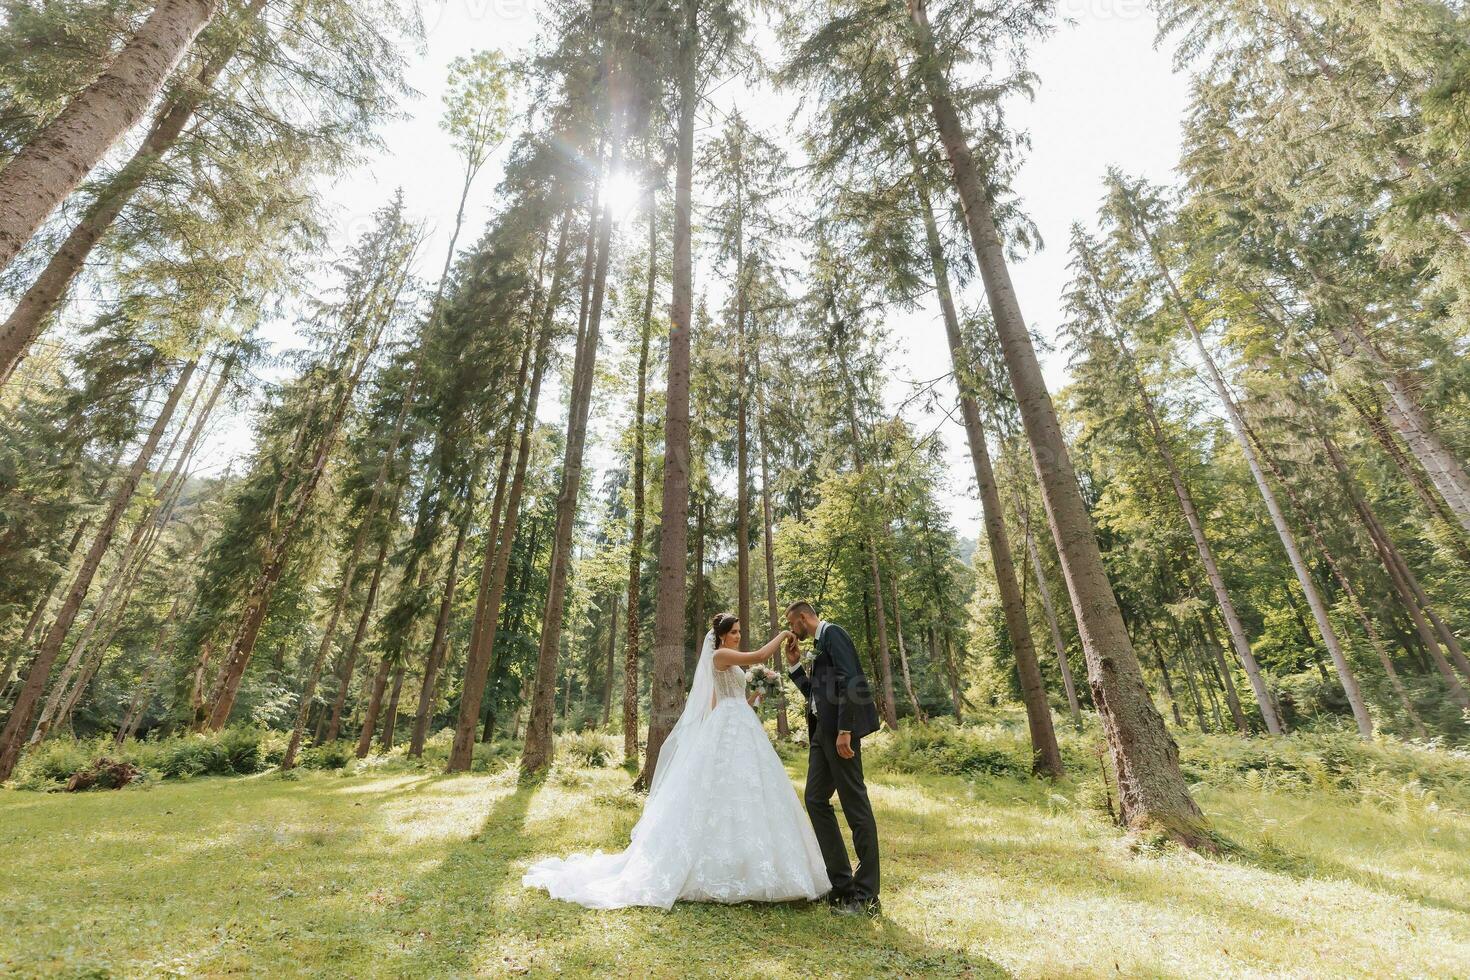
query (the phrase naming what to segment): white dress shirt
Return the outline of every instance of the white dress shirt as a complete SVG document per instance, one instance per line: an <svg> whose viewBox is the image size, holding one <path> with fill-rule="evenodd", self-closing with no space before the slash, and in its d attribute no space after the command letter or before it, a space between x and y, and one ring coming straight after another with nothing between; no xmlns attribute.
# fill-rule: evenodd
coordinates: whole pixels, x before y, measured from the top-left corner
<svg viewBox="0 0 1470 980"><path fill-rule="evenodd" d="M820 642L829 624L826 620L819 620L819 624L814 638L816 642ZM788 674L792 673L802 665L799 663L788 668ZM813 713L815 714L815 705L814 696L810 699ZM846 730L838 732L845 735Z"/></svg>

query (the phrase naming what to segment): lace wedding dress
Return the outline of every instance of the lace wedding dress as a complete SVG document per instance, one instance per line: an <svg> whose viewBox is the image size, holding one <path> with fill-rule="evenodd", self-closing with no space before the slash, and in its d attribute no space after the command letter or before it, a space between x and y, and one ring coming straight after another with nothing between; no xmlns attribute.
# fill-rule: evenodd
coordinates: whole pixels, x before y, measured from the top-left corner
<svg viewBox="0 0 1470 980"><path fill-rule="evenodd" d="M649 906L669 909L676 900L731 903L746 901L774 902L818 898L831 888L815 834L785 770L754 711L746 704L746 673L737 665L719 671L713 667L713 634L706 637L685 710L661 750L651 791L627 849L614 855L599 851L543 860L531 866L522 879L523 886L544 888L552 897L594 908Z"/></svg>

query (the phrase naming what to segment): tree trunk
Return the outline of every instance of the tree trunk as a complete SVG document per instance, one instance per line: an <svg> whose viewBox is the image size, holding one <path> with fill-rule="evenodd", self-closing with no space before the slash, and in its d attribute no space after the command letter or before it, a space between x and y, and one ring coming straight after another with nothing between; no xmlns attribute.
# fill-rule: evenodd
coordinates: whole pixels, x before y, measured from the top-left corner
<svg viewBox="0 0 1470 980"><path fill-rule="evenodd" d="M945 80L936 61L924 0L908 0L921 60L922 78L947 155L1017 401L1087 657L1094 702L1106 732L1118 780L1122 820L1131 829L1157 828L1189 846L1213 849L1202 814L1192 798L1178 761L1178 750L1148 692L1103 565L1094 532L1008 270L1005 253L996 228L989 193L973 157Z"/></svg>
<svg viewBox="0 0 1470 980"><path fill-rule="evenodd" d="M324 627L320 643L301 696L296 722L281 764L281 770L293 769L306 726L307 718L326 657L336 633L337 624L346 606L372 521L376 515L392 462L396 455L418 376L417 367L401 404L392 439L380 463L369 498L356 532L351 550L342 570L341 580L332 610ZM335 733L340 712L340 704L345 698L345 682L333 710L333 729ZM382 560L387 554L382 551L370 594L375 596ZM395 493L394 508L396 512L397 497ZM354 649L358 638L354 637Z"/></svg>
<svg viewBox="0 0 1470 980"><path fill-rule="evenodd" d="M1161 674L1162 683L1169 700L1176 726L1182 729L1186 727L1183 721L1165 658L1155 640L1152 645L1156 658L1156 662Z"/></svg>
<svg viewBox="0 0 1470 980"><path fill-rule="evenodd" d="M1051 713L1016 572L997 483L990 458L978 402L969 387L972 375L949 282L948 268L916 145L908 143L916 190L925 227L927 246L955 376L974 473L982 504L982 516L1006 624L1016 662L1026 709L1031 743L1033 773L1055 778L1063 775L1063 765L1052 722Z"/></svg>
<svg viewBox="0 0 1470 980"><path fill-rule="evenodd" d="M618 598L616 592L610 595L609 633L602 703L602 719L601 723L604 728L609 724L616 666L617 628Z"/></svg>
<svg viewBox="0 0 1470 980"><path fill-rule="evenodd" d="M176 620L182 601L182 595L175 597L166 616L156 632L148 663L114 737L114 749L120 749L128 739L133 736L146 711L153 693L152 686L154 678L166 659L165 649L172 625Z"/></svg>
<svg viewBox="0 0 1470 980"><path fill-rule="evenodd" d="M1351 333L1334 323L1329 326L1337 342L1349 356L1357 354L1377 377L1389 397L1383 406L1389 420L1453 513L1462 530L1470 532L1470 476L1461 463L1447 448L1412 392L1413 382L1405 377L1368 335L1357 314L1346 315Z"/></svg>
<svg viewBox="0 0 1470 980"><path fill-rule="evenodd" d="M750 483L748 405L747 391L749 384L746 329L747 303L743 229L744 203L742 174L737 170L736 181L736 270L735 275L737 388L736 425L736 523L737 591L737 615L742 625L742 649L749 649L756 634L751 616L750 585Z"/></svg>
<svg viewBox="0 0 1470 980"><path fill-rule="evenodd" d="M463 677L459 714L447 767L448 772L467 771L471 764L480 721L480 713L500 617L500 608L518 523L519 509L524 488L540 390L554 324L554 314L560 303L565 262L570 240L571 215L569 210L562 217L552 268L552 279L541 314L540 326L530 385L526 392L515 470L506 500L505 513L499 529L499 540L487 542L487 552L481 568L475 614Z"/></svg>
<svg viewBox="0 0 1470 980"><path fill-rule="evenodd" d="M892 585L895 635L898 649L902 678L916 721L923 725L927 720L913 688L902 625L898 576L894 575Z"/></svg>
<svg viewBox="0 0 1470 980"><path fill-rule="evenodd" d="M239 49L239 42L224 46L201 64L185 90L162 106L135 153L98 194L34 282L20 298L0 330L0 386L9 377L64 298L92 252L142 184L157 161L174 145L207 93ZM253 0L241 14L242 22L252 22L267 0Z"/></svg>
<svg viewBox="0 0 1470 980"><path fill-rule="evenodd" d="M475 495L473 484L469 491L449 559L443 591L436 618L434 632L426 659L410 742L409 755L417 759L422 755L437 694L439 674L447 653L449 621L456 597L459 577L459 565L474 510ZM474 479L478 484L480 467L477 462L473 467Z"/></svg>
<svg viewBox="0 0 1470 980"><path fill-rule="evenodd" d="M159 0L152 12L104 71L0 170L0 272L5 270L49 215L72 192L118 140L140 120L174 66L216 10L214 0ZM21 350L16 338L6 337L0 345L0 365L12 365Z"/></svg>
<svg viewBox="0 0 1470 980"><path fill-rule="evenodd" d="M770 470L764 389L760 371L760 348L757 344L753 358L757 404L757 437L760 443L760 467L763 533L763 554L766 582L766 594L771 635L779 633L782 628L777 592L773 537L774 516L770 482ZM775 704L777 737L784 740L790 735L784 685L778 685ZM772 653L772 668L781 672L780 661L782 654L779 649Z"/></svg>
<svg viewBox="0 0 1470 980"><path fill-rule="evenodd" d="M373 679L371 691L355 751L355 757L359 759L365 758L370 752L372 740L375 733L384 695L392 666L388 658L381 658Z"/></svg>
<svg viewBox="0 0 1470 980"><path fill-rule="evenodd" d="M1430 487L1424 475L1395 441L1383 416L1381 403L1374 398L1367 404L1346 385L1340 385L1339 390L1424 505L1432 520L1436 521L1463 563L1470 566L1470 538L1437 492Z"/></svg>
<svg viewBox="0 0 1470 980"><path fill-rule="evenodd" d="M1026 543L1043 608L1054 646L1073 725L1078 732L1082 731L1082 718L1074 680L1068 660L1065 646L1049 587L1028 520L1026 530Z"/></svg>
<svg viewBox="0 0 1470 980"><path fill-rule="evenodd" d="M1248 428L1223 377L1204 343L1203 337L1163 258L1161 251L1140 217L1135 215L1160 274L1207 370L1211 383L1226 413L1233 432L1250 469L1331 657L1352 710L1360 735L1370 739L1373 729L1372 719L1321 596L1302 557L1294 535L1267 480L1248 433Z"/></svg>
<svg viewBox="0 0 1470 980"><path fill-rule="evenodd" d="M646 515L646 410L653 304L657 274L657 193L650 187L648 194L649 229L648 244L648 261L641 326L631 468L631 477L633 497L626 599L627 618L624 657L624 678L622 708L625 763L638 764L639 669L641 634L641 583Z"/></svg>
<svg viewBox="0 0 1470 980"><path fill-rule="evenodd" d="M1250 727L1244 714L1238 692L1229 666L1225 658L1223 648L1214 630L1213 624L1206 620L1202 627L1205 642L1222 681L1226 697L1227 705L1237 732L1243 735L1250 733ZM1274 715L1274 707L1271 703L1268 692L1261 706L1271 708Z"/></svg>
<svg viewBox="0 0 1470 980"><path fill-rule="evenodd" d="M691 675L695 665L693 657L697 656L704 632L712 624L705 605L706 589L705 577L708 506L706 495L707 486L691 493L695 516L693 556L693 630L692 643L685 642L686 658L684 668L686 676Z"/></svg>
<svg viewBox="0 0 1470 980"><path fill-rule="evenodd" d="M652 656L650 717L644 767L637 784L651 786L662 745L682 711L685 695L684 650L690 460L689 425L690 343L693 304L692 189L695 115L697 110L699 49L698 0L681 0L684 21L678 48L678 128L676 158L672 283L665 419L665 455L660 542ZM695 623L696 631L704 629L703 623Z"/></svg>
<svg viewBox="0 0 1470 980"><path fill-rule="evenodd" d="M1086 270L1121 353L1128 363L1155 447L1168 472L1172 488L1186 522L1236 654L1250 682L1268 732L1273 735L1283 734L1283 730L1268 689L1218 565L1190 490L1185 482L1136 359L1125 339L1110 299L1106 295L1091 263L1091 255L1084 257ZM1239 705L1232 705L1233 715Z"/></svg>
<svg viewBox="0 0 1470 980"><path fill-rule="evenodd" d="M265 545L262 567L252 584L213 693L207 728L217 731L226 726L278 582L284 571L294 537L311 504L339 435L358 383L377 346L387 322L385 318L366 329L362 338L362 350L353 355L356 361L343 365L346 374L334 396L334 402L315 447L310 466L292 492L294 506L286 521ZM380 279L390 274L388 270L382 270Z"/></svg>
<svg viewBox="0 0 1470 980"><path fill-rule="evenodd" d="M1362 495L1336 444L1323 433L1324 447L1365 530L1387 573L1427 652L1441 642L1457 668L1470 681L1470 665L1454 633L1438 614L1422 587L1368 502Z"/></svg>
<svg viewBox="0 0 1470 980"><path fill-rule="evenodd" d="M944 650L947 680L949 685L956 723L963 723L963 711L965 703L960 687L958 668L954 657L952 643L948 629L944 628L942 632L942 643Z"/></svg>
<svg viewBox="0 0 1470 980"><path fill-rule="evenodd" d="M227 381L235 359L233 353L222 368L201 413L194 411L208 386L206 382L197 386L171 442L164 454L165 460L171 457L185 431L188 435L170 471L157 490L158 502L139 516L89 619L40 713L30 744L40 743L53 727L63 726L98 668L123 620L138 579L175 507L183 486L183 471ZM93 641L104 622L108 624L94 653Z"/></svg>
<svg viewBox="0 0 1470 980"><path fill-rule="evenodd" d="M887 630L886 612L876 533L867 530L866 538L871 594L876 624L878 682L881 694L880 714L888 728L897 730L898 721ZM855 470L861 480L866 472L866 467L856 409L856 396L852 382L853 375L846 362L843 342L839 337L834 344L839 368L838 373L844 382L848 431Z"/></svg>
<svg viewBox="0 0 1470 980"><path fill-rule="evenodd" d="M0 782L9 779L18 761L33 714L58 653L80 610L95 575L140 481L196 368L196 362L191 360L185 365L153 423L128 472L114 492L108 509L77 572L66 593L56 619L48 630L12 707L4 729L0 733Z"/></svg>
<svg viewBox="0 0 1470 980"><path fill-rule="evenodd" d="M1334 553L1329 547L1319 526L1306 509L1293 488L1260 439L1251 429L1247 428L1247 434L1253 441L1269 469L1283 488L1347 599L1397 695L1411 718L1418 719L1409 694L1399 678L1391 656L1359 593ZM1453 699L1463 710L1470 710L1470 694L1460 682L1437 646L1428 651L1446 684Z"/></svg>
<svg viewBox="0 0 1470 980"><path fill-rule="evenodd" d="M342 713L355 671L357 656L366 634L381 582L382 572L386 562L389 541L385 536L379 547L368 589L349 648L344 655L337 674L338 685L331 712L331 718L323 742L337 741L341 730ZM392 510L397 511L396 502Z"/></svg>
<svg viewBox="0 0 1470 980"><path fill-rule="evenodd" d="M611 247L612 206L604 201L596 226L596 258L585 334L575 357L562 480L556 507L557 519L531 707L521 762L522 771L535 774L548 768L553 756L552 738L556 672L565 608L566 590L572 558L572 540L582 476L587 424L600 337L600 327ZM622 161L621 140L614 138L608 173L618 173Z"/></svg>
<svg viewBox="0 0 1470 980"><path fill-rule="evenodd" d="M1204 711L1203 697L1194 670L1193 661L1186 648L1181 645L1179 652L1184 666L1185 681L1190 694L1194 712L1201 732L1208 732L1209 728ZM1160 664L1164 664L1164 657L1155 631L1150 625L1147 629L1151 645Z"/></svg>
<svg viewBox="0 0 1470 980"><path fill-rule="evenodd" d="M398 714L398 708L406 671L405 665L401 664L394 669L392 687L384 717L383 727L380 740L380 750L385 753L391 750L393 746Z"/></svg>

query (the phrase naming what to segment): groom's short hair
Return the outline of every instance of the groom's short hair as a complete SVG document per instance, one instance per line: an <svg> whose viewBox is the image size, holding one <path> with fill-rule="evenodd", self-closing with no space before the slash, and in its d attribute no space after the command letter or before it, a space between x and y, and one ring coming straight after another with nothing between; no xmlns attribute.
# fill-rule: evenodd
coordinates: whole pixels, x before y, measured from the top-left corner
<svg viewBox="0 0 1470 980"><path fill-rule="evenodd" d="M788 606L786 611L788 615L794 613L800 616L817 616L816 612L813 606L809 601L801 600L792 603Z"/></svg>

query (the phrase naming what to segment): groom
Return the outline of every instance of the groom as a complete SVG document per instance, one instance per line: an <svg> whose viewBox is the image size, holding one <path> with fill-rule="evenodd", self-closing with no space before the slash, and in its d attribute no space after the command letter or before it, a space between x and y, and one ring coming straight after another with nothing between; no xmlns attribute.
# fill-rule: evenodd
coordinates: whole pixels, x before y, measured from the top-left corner
<svg viewBox="0 0 1470 980"><path fill-rule="evenodd" d="M805 803L833 887L828 900L841 914L875 914L879 911L879 852L876 825L863 778L860 738L879 729L878 713L852 641L843 628L819 618L810 602L794 602L786 611L787 624L798 639L813 639L815 656L809 677L801 665L795 637L789 640L785 650L790 676L804 695L810 743ZM835 789L850 828L858 861L856 873L852 869L831 801Z"/></svg>

